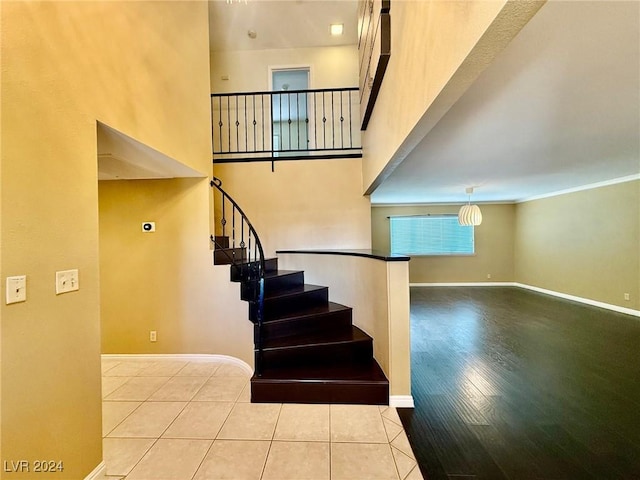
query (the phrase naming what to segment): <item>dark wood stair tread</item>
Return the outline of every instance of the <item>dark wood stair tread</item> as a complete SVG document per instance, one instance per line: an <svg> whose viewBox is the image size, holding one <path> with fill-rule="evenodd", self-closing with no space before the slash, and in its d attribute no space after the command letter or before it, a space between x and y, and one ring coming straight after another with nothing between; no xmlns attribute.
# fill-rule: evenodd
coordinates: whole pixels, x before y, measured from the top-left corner
<svg viewBox="0 0 640 480"><path fill-rule="evenodd" d="M295 335L283 338L278 338L264 341L263 348L265 352L281 349L304 348L306 347L332 345L343 343L365 342L372 340L370 336L357 327L352 326L350 330L334 331L328 331L306 335Z"/></svg>
<svg viewBox="0 0 640 480"><path fill-rule="evenodd" d="M278 318L264 321L265 324L275 324L279 322L285 322L294 319L303 319L306 317L310 318L318 315L351 310L351 308L334 302L328 302L327 304L311 306L300 310L283 315Z"/></svg>
<svg viewBox="0 0 640 480"><path fill-rule="evenodd" d="M273 382L292 381L310 383L324 382L339 383L388 383L386 376L376 361L372 360L371 362L365 363L328 366L317 365L311 366L297 366L275 367L273 368L265 367L260 376L254 375L251 380L253 382Z"/></svg>
<svg viewBox="0 0 640 480"><path fill-rule="evenodd" d="M276 291L266 294L265 295L265 300L283 299L289 296L293 297L297 295L311 292L323 290L327 290L329 287L310 284L305 284L303 285Z"/></svg>
<svg viewBox="0 0 640 480"><path fill-rule="evenodd" d="M280 277L299 274L304 272L300 270L278 270L276 271L269 271L265 272L265 279L268 278Z"/></svg>

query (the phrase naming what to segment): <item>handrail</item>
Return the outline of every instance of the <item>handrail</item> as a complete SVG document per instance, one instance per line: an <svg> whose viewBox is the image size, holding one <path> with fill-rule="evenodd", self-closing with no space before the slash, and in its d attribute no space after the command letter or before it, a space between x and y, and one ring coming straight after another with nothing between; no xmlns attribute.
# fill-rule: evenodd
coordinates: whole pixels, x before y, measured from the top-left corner
<svg viewBox="0 0 640 480"><path fill-rule="evenodd" d="M262 341L264 302L265 257L262 244L255 229L244 212L234 199L229 196L222 188L222 181L214 176L209 185L221 194L221 207L220 230L223 236L230 240L229 245L220 244L214 235L209 236L216 248L224 253L231 265L239 268L243 283L247 282L252 290L249 302L255 305L257 330L257 335L255 339L255 371L257 375L261 375L261 369L263 352ZM230 204L231 210L230 236L227 237L227 226L229 222L227 212L227 203ZM239 226L236 220L236 211L239 216ZM237 236L240 241L237 245L236 243ZM245 231L246 237L248 242L245 242ZM236 254L239 249L241 254Z"/></svg>

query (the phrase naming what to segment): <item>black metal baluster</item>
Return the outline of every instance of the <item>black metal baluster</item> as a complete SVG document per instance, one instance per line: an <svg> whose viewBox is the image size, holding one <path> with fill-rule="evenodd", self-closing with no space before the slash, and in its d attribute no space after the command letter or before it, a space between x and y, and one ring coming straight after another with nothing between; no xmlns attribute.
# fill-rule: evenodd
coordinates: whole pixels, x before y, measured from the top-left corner
<svg viewBox="0 0 640 480"><path fill-rule="evenodd" d="M313 93L314 113L314 146L317 150L317 121L317 102L316 100L317 92Z"/></svg>
<svg viewBox="0 0 640 480"><path fill-rule="evenodd" d="M326 96L324 92L322 94L322 100L323 116L322 120L323 124L323 144L322 149L326 148L326 117L325 102L325 98Z"/></svg>
<svg viewBox="0 0 640 480"><path fill-rule="evenodd" d="M236 102L236 110L235 108L236 114L236 120L235 124L236 128L236 151L239 151L240 146L239 145L239 124L240 126L239 117L239 111L238 100L239 96L235 96Z"/></svg>
<svg viewBox="0 0 640 480"><path fill-rule="evenodd" d="M288 119L288 150L292 150L291 124L292 123L291 116L291 102L290 93L287 93L287 97Z"/></svg>
<svg viewBox="0 0 640 480"><path fill-rule="evenodd" d="M256 151L258 150L257 144L256 131L256 124L257 126L255 111L256 107L255 102L255 96L256 95L252 96L253 116L253 150Z"/></svg>
<svg viewBox="0 0 640 480"><path fill-rule="evenodd" d="M235 217L236 207L237 206L233 205L232 214L232 247L231 245L232 251L232 255L234 263L235 263L235 259L236 251L235 252L236 247L235 238L236 238L235 229Z"/></svg>
<svg viewBox="0 0 640 480"><path fill-rule="evenodd" d="M245 152L249 151L248 150L248 130L247 109L247 96L245 93L244 100L244 120L245 140Z"/></svg>
<svg viewBox="0 0 640 480"><path fill-rule="evenodd" d="M332 123L331 121L332 133L332 146L335 150L335 124L334 103L334 93L335 92L331 91L331 117Z"/></svg>
<svg viewBox="0 0 640 480"><path fill-rule="evenodd" d="M352 130L353 129L351 121L352 121L351 104L352 101L351 96L352 91L349 91L349 127L350 143L350 147L353 147Z"/></svg>
<svg viewBox="0 0 640 480"><path fill-rule="evenodd" d="M340 143L340 147L344 149L344 131L343 126L344 128L343 104L343 91L340 91Z"/></svg>
<svg viewBox="0 0 640 480"><path fill-rule="evenodd" d="M297 145L297 149L301 151L300 136L300 120L299 99L299 92L296 92L296 113Z"/></svg>
<svg viewBox="0 0 640 480"><path fill-rule="evenodd" d="M222 196L222 217L221 221L222 229L222 236L225 237L226 235L226 224L225 203L225 194L223 191Z"/></svg>
<svg viewBox="0 0 640 480"><path fill-rule="evenodd" d="M230 98L231 97L227 96L227 102L228 122L228 153L231 153L231 130L230 109Z"/></svg>

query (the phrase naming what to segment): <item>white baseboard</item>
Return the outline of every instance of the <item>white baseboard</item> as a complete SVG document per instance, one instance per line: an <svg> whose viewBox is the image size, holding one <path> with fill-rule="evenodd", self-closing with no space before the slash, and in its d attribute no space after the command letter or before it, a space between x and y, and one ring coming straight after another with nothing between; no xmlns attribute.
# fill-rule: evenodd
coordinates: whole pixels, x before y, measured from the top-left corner
<svg viewBox="0 0 640 480"><path fill-rule="evenodd" d="M590 299L554 291L541 288L525 284L515 283L514 286L525 289L561 298L589 305L614 311L616 312L630 315L640 317L640 310L636 310Z"/></svg>
<svg viewBox="0 0 640 480"><path fill-rule="evenodd" d="M512 282L449 282L447 283L410 283L409 286L412 287L456 287L460 286L471 287L480 286L478 287L495 286L515 286L516 284Z"/></svg>
<svg viewBox="0 0 640 480"><path fill-rule="evenodd" d="M251 366L242 360L232 356L216 354L102 354L102 359L129 360L152 360L156 361L171 360L180 360L194 362L204 362L217 361L223 363L231 364L239 367L243 369L249 374L253 374L254 370Z"/></svg>
<svg viewBox="0 0 640 480"><path fill-rule="evenodd" d="M389 400L389 406L391 407L410 408L414 408L414 401L412 395L390 395Z"/></svg>
<svg viewBox="0 0 640 480"><path fill-rule="evenodd" d="M87 476L86 476L84 480L96 480L101 479L105 476L106 466L104 461L103 461Z"/></svg>
<svg viewBox="0 0 640 480"><path fill-rule="evenodd" d="M464 287L487 286L508 286L521 288L585 304L633 316L640 317L640 310L637 310L603 302L554 291L516 282L452 282L450 283L410 283L410 287Z"/></svg>

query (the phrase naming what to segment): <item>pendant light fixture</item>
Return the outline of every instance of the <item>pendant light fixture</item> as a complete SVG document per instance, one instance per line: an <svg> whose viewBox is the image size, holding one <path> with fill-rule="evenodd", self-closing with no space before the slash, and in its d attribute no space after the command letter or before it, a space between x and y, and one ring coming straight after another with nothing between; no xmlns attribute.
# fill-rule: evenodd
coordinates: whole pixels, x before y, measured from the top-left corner
<svg viewBox="0 0 640 480"><path fill-rule="evenodd" d="M468 196L468 203L462 206L459 211L458 216L458 220L460 225L467 226L476 226L481 224L482 220L482 215L480 209L477 205L471 205L470 200L471 194L473 194L474 188L470 187L465 189Z"/></svg>

